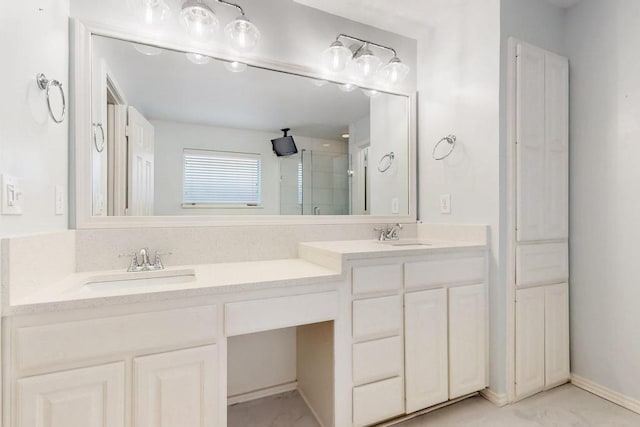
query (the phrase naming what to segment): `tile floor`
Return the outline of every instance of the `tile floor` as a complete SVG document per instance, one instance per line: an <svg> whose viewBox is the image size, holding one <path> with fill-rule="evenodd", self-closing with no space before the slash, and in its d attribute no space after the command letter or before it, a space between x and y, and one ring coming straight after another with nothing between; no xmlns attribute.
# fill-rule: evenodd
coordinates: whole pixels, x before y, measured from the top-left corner
<svg viewBox="0 0 640 427"><path fill-rule="evenodd" d="M462 426L487 427L640 427L640 415L634 413L571 385L566 385L503 408L498 408L481 397L474 397L450 406L399 424L398 427L426 427L436 426L455 427ZM320 427L297 392L290 392L229 407L228 427Z"/></svg>

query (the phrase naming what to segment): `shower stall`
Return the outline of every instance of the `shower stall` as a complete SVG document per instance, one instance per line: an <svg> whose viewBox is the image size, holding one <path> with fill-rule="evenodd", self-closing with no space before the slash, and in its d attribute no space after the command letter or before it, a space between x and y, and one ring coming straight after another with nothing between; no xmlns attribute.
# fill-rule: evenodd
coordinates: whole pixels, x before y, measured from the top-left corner
<svg viewBox="0 0 640 427"><path fill-rule="evenodd" d="M280 214L297 215L350 215L351 190L350 157L349 153L337 153L303 149L296 155L280 158L281 181L280 186Z"/></svg>

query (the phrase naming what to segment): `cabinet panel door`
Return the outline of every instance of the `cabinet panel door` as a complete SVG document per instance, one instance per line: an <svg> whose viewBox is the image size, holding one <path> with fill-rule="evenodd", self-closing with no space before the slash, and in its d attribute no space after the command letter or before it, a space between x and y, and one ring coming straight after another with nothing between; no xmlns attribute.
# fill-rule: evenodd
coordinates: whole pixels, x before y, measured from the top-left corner
<svg viewBox="0 0 640 427"><path fill-rule="evenodd" d="M21 379L17 381L17 406L16 427L124 427L124 404L125 398L124 371L124 363L114 363L101 366L73 370Z"/></svg>
<svg viewBox="0 0 640 427"><path fill-rule="evenodd" d="M134 419L135 427L215 427L219 405L216 380L217 358L217 350L215 345L134 358Z"/></svg>
<svg viewBox="0 0 640 427"><path fill-rule="evenodd" d="M516 333L515 342L516 346L515 357L516 379L516 398L522 398L540 391L544 388L545 374L545 356L544 351L545 329L544 325L545 305L545 288L532 288L516 290Z"/></svg>
<svg viewBox="0 0 640 427"><path fill-rule="evenodd" d="M539 240L544 233L544 222L545 182L544 178L545 168L545 53L541 50L530 46L519 44L517 50L516 107L517 113L516 124L516 136L517 140L516 153L516 194L517 212L516 217L517 241Z"/></svg>
<svg viewBox="0 0 640 427"><path fill-rule="evenodd" d="M447 400L449 393L448 387L447 294L447 289L437 289L421 292L409 293L405 295L405 366L406 410L408 414Z"/></svg>
<svg viewBox="0 0 640 427"><path fill-rule="evenodd" d="M449 289L449 395L451 399L485 388L487 384L486 369L487 335L486 331L487 327L486 288L482 283L478 285L466 286Z"/></svg>
<svg viewBox="0 0 640 427"><path fill-rule="evenodd" d="M556 285L547 287L545 291L545 387L552 387L568 381L570 374L569 341L569 312L568 283Z"/></svg>
<svg viewBox="0 0 640 427"><path fill-rule="evenodd" d="M568 132L568 59L546 52L545 59L545 117L546 149L545 174L546 184L544 206L545 205L543 239L562 239L568 237L568 205L569 201L568 186L569 179Z"/></svg>

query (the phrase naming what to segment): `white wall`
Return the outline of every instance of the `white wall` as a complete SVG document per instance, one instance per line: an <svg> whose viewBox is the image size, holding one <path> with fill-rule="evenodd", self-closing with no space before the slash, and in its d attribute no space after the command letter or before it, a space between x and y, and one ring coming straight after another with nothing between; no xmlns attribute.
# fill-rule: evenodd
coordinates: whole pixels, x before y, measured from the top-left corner
<svg viewBox="0 0 640 427"><path fill-rule="evenodd" d="M500 181L500 216L498 250L498 263L495 275L495 282L491 292L492 312L492 343L494 354L500 354L501 362L493 363L492 386L501 392L506 388L506 371L503 366L506 361L506 303L506 261L507 257L506 248L507 229L506 225L507 205L506 194L507 172L507 144L506 137L507 115L507 85L508 39L512 37L559 54L564 54L564 20L565 10L553 5L547 1L515 0L501 0L500 15L500 124L500 160L499 165ZM494 386L501 383L500 387Z"/></svg>
<svg viewBox="0 0 640 427"><path fill-rule="evenodd" d="M155 215L205 215L219 214L276 215L280 213L280 159L273 152L270 140L282 135L279 133L218 127L185 123L171 122L151 119L155 132L155 167L157 172L155 176ZM220 209L189 208L185 209L181 208L183 185L183 149L197 149L252 153L260 154L262 162L262 192L263 206L259 209L254 208ZM299 151L303 149L339 153L347 153L347 146L346 142L298 136L293 133L294 138Z"/></svg>
<svg viewBox="0 0 640 427"><path fill-rule="evenodd" d="M409 104L406 99L382 94L371 99L369 167L371 179L371 213L375 215L392 215L407 214L409 209L408 205L409 199L407 184L409 177L409 148L407 142L409 130L406 118L410 116L409 109ZM387 159L381 164L382 157L392 152L394 153L394 159L389 168L384 172L379 171L378 166L385 167ZM398 209L394 212L392 208L393 201L397 202Z"/></svg>
<svg viewBox="0 0 640 427"><path fill-rule="evenodd" d="M638 22L640 2L633 0L584 0L567 12L567 49L571 63L570 80L571 136L570 159L570 180L571 344L572 372L591 381L635 399L640 399L640 343L638 328L640 321L639 251L636 237L640 235L640 201L638 160L640 156L640 68L640 29Z"/></svg>
<svg viewBox="0 0 640 427"><path fill-rule="evenodd" d="M491 228L490 290L491 388L500 394L505 390L504 299L500 299L502 291L498 273L499 258L500 190L499 163L501 154L499 144L500 30L500 0L465 1L457 3L458 7L443 7L435 24L420 38L418 46L419 134L419 219L426 222L463 224L474 223L488 224ZM455 134L458 140L455 150L447 160L435 161L431 155L434 145L447 134ZM442 194L451 194L451 215L440 214L439 198ZM429 10L415 12L428 14Z"/></svg>
<svg viewBox="0 0 640 427"><path fill-rule="evenodd" d="M54 192L55 185L61 185L66 191L68 168L68 133L69 113L62 124L55 124L49 116L44 92L36 86L35 74L44 73L51 79L62 81L69 102L68 39L68 26L69 0L50 1L37 0L25 2L0 1L0 51L2 55L2 65L0 69L0 80L3 84L0 106L0 173L7 173L20 179L24 200L24 212L22 216L0 216L0 236L65 229L68 223L65 204L65 215L55 215ZM52 102L57 109L60 101L54 87L52 91Z"/></svg>

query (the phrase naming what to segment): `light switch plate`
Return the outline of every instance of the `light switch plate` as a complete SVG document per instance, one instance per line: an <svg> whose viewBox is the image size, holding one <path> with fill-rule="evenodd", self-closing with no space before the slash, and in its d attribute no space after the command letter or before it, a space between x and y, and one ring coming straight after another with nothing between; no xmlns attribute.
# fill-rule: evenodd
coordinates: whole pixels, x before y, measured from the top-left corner
<svg viewBox="0 0 640 427"><path fill-rule="evenodd" d="M54 190L55 196L55 215L64 215L65 211L64 206L64 187L59 185L56 185Z"/></svg>
<svg viewBox="0 0 640 427"><path fill-rule="evenodd" d="M451 214L451 198L450 194L443 194L441 195L440 196L440 213L443 214Z"/></svg>
<svg viewBox="0 0 640 427"><path fill-rule="evenodd" d="M391 210L392 214L398 214L399 212L399 199L397 198L392 198L391 201Z"/></svg>
<svg viewBox="0 0 640 427"><path fill-rule="evenodd" d="M2 215L22 215L23 211L23 195L19 181L17 178L7 174L3 174L0 178L1 194L1 201L0 206Z"/></svg>

